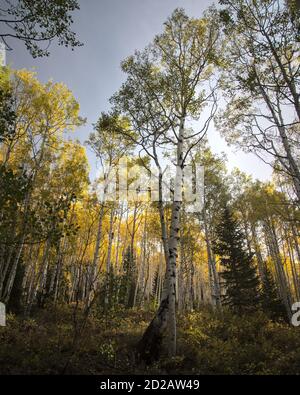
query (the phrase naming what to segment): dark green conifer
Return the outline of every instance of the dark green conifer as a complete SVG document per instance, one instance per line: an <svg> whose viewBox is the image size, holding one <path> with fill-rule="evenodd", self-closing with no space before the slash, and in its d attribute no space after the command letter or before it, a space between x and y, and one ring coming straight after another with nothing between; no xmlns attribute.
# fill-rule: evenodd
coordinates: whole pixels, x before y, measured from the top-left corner
<svg viewBox="0 0 300 395"><path fill-rule="evenodd" d="M228 305L235 311L240 314L253 310L259 305L259 283L253 261L253 255L248 252L245 246L245 236L240 230L238 222L234 217L230 209L226 206L222 212L221 219L216 229L216 237L214 243L214 251L220 258L222 269L221 277L224 285L223 305Z"/></svg>

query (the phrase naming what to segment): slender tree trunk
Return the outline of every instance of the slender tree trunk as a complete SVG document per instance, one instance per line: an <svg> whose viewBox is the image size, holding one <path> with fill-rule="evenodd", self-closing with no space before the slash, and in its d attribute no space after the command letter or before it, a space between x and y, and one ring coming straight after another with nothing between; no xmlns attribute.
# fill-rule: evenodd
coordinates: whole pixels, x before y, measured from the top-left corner
<svg viewBox="0 0 300 395"><path fill-rule="evenodd" d="M204 227L205 235L205 239L207 252L209 269L211 286L211 292L213 303L217 308L221 308L221 295L219 277L216 266L216 263L215 256L212 250L210 233L208 227L208 223L207 219L206 210L204 206L203 213Z"/></svg>
<svg viewBox="0 0 300 395"><path fill-rule="evenodd" d="M168 243L169 253L167 263L166 285L167 291L167 295L163 297L160 306L156 315L145 332L138 346L138 351L143 360L149 361L157 359L161 352L161 347L163 338L166 332L168 333L167 342L168 355L171 357L176 355L176 265L178 253L178 247L180 223L180 212L182 204L182 187L183 157L183 148L185 120L183 117L181 120L178 136L177 153L176 174L172 207L170 229L170 235Z"/></svg>
<svg viewBox="0 0 300 395"><path fill-rule="evenodd" d="M118 275L120 270L119 265L119 256L120 242L121 232L121 228L123 213L123 202L120 209L119 217L117 235L116 251L115 256L115 264L116 272Z"/></svg>
<svg viewBox="0 0 300 395"><path fill-rule="evenodd" d="M267 233L267 237L269 244L270 251L275 265L276 274L278 281L279 288L280 294L286 310L287 316L290 321L291 318L291 301L290 294L287 282L286 274L285 274L282 262L280 257L280 253L278 245L277 238L274 226L272 223L265 225Z"/></svg>
<svg viewBox="0 0 300 395"><path fill-rule="evenodd" d="M87 280L87 288L86 301L86 305L90 305L89 304L92 299L92 294L95 289L97 279L99 259L100 248L100 244L102 239L102 232L104 213L104 202L101 203L101 204L98 222L98 227L97 232L96 243L95 247L93 260L91 268L91 271Z"/></svg>
<svg viewBox="0 0 300 395"><path fill-rule="evenodd" d="M105 302L105 309L107 310L110 298L109 292L110 288L109 285L110 285L111 265L111 258L113 239L114 235L113 231L114 219L115 212L114 207L111 208L110 219L109 230L108 247L106 263L106 281Z"/></svg>
<svg viewBox="0 0 300 395"><path fill-rule="evenodd" d="M145 213L144 226L142 240L142 241L141 261L139 267L138 280L136 284L135 290L134 303L135 305L136 301L139 287L142 291L144 288L145 278L145 267L146 253L147 233L147 216L148 212L147 207ZM142 300L140 300L139 304L142 305ZM143 295L140 296L143 297Z"/></svg>
<svg viewBox="0 0 300 395"><path fill-rule="evenodd" d="M265 278L266 271L265 264L263 260L260 248L257 237L256 228L254 224L252 222L251 225L251 232L254 249L257 260L258 270L259 275L261 280L263 281Z"/></svg>

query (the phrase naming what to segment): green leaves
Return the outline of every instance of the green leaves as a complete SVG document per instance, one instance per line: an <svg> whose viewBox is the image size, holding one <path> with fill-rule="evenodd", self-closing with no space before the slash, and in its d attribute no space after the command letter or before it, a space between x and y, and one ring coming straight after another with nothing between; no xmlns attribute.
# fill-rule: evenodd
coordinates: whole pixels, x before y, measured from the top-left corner
<svg viewBox="0 0 300 395"><path fill-rule="evenodd" d="M224 24L226 25L233 22L233 21L228 10L226 9L222 9L224 10L220 10L219 13L220 18L223 23Z"/></svg>
<svg viewBox="0 0 300 395"><path fill-rule="evenodd" d="M3 11L1 18L1 29L4 32L0 34L6 44L10 37L23 41L26 47L33 57L49 56L48 47L44 48L39 44L42 42L50 42L57 39L58 45L72 48L82 46L82 43L76 39L75 33L70 29L73 22L72 13L80 8L79 7L77 0L53 0L41 1L19 0L6 11Z"/></svg>
<svg viewBox="0 0 300 395"><path fill-rule="evenodd" d="M227 103L225 108L218 116L217 123L227 142L248 152L253 152L263 160L276 168L280 167L292 179L298 198L300 173L297 164L297 153L300 144L299 135L288 125L299 125L300 109L299 94L300 90L299 79L300 75L299 62L299 45L295 25L289 4L278 0L261 0L257 1L233 0L229 1L225 0L220 2L223 7L220 13L221 20L224 30L224 55L228 60L224 63L221 84Z"/></svg>

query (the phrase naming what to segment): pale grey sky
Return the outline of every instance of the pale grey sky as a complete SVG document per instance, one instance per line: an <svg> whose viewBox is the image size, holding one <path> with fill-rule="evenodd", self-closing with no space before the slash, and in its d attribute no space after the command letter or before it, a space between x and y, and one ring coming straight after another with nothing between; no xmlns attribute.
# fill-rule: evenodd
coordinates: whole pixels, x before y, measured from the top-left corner
<svg viewBox="0 0 300 395"><path fill-rule="evenodd" d="M87 118L87 124L75 132L74 136L84 143L92 129L92 124L96 122L101 112L109 109L109 98L120 86L124 79L120 66L121 60L133 53L135 49L142 49L153 39L154 35L162 31L164 22L176 7L183 7L189 16L200 17L205 8L214 2L210 0L79 0L81 10L75 14L73 29L78 34L78 38L84 43L84 47L78 48L73 52L57 46L53 44L50 48L51 54L49 58L33 59L22 44L14 42L14 51L7 53L7 63L18 69L22 68L35 69L40 80L44 82L50 79L59 82L64 82L73 92L81 107L81 115ZM215 129L211 127L208 133L209 142L213 151L217 153L224 151L228 157L228 168L237 167L259 179L264 180L271 177L271 169L256 157L252 155L235 152L233 148L229 148ZM96 167L94 155L88 151L91 168L91 176L94 176Z"/></svg>

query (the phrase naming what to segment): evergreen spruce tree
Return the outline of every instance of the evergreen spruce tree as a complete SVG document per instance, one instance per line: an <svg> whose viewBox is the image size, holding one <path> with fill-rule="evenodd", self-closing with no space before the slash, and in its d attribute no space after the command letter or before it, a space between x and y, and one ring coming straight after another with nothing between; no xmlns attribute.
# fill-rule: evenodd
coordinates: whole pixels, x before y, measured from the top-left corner
<svg viewBox="0 0 300 395"><path fill-rule="evenodd" d="M253 264L253 255L249 253L245 247L245 238L239 227L237 220L233 216L231 210L226 206L222 213L221 220L216 229L216 237L214 243L214 252L219 255L221 261L222 269L221 277L225 284L225 294L223 297L223 305L227 305L237 313L242 314L253 310L259 305L259 282L257 277L256 270Z"/></svg>
<svg viewBox="0 0 300 395"><path fill-rule="evenodd" d="M261 294L261 302L263 311L268 315L271 320L277 321L281 319L288 320L287 314L283 304L279 297L274 280L272 274L268 268L266 268L264 278L262 281Z"/></svg>

